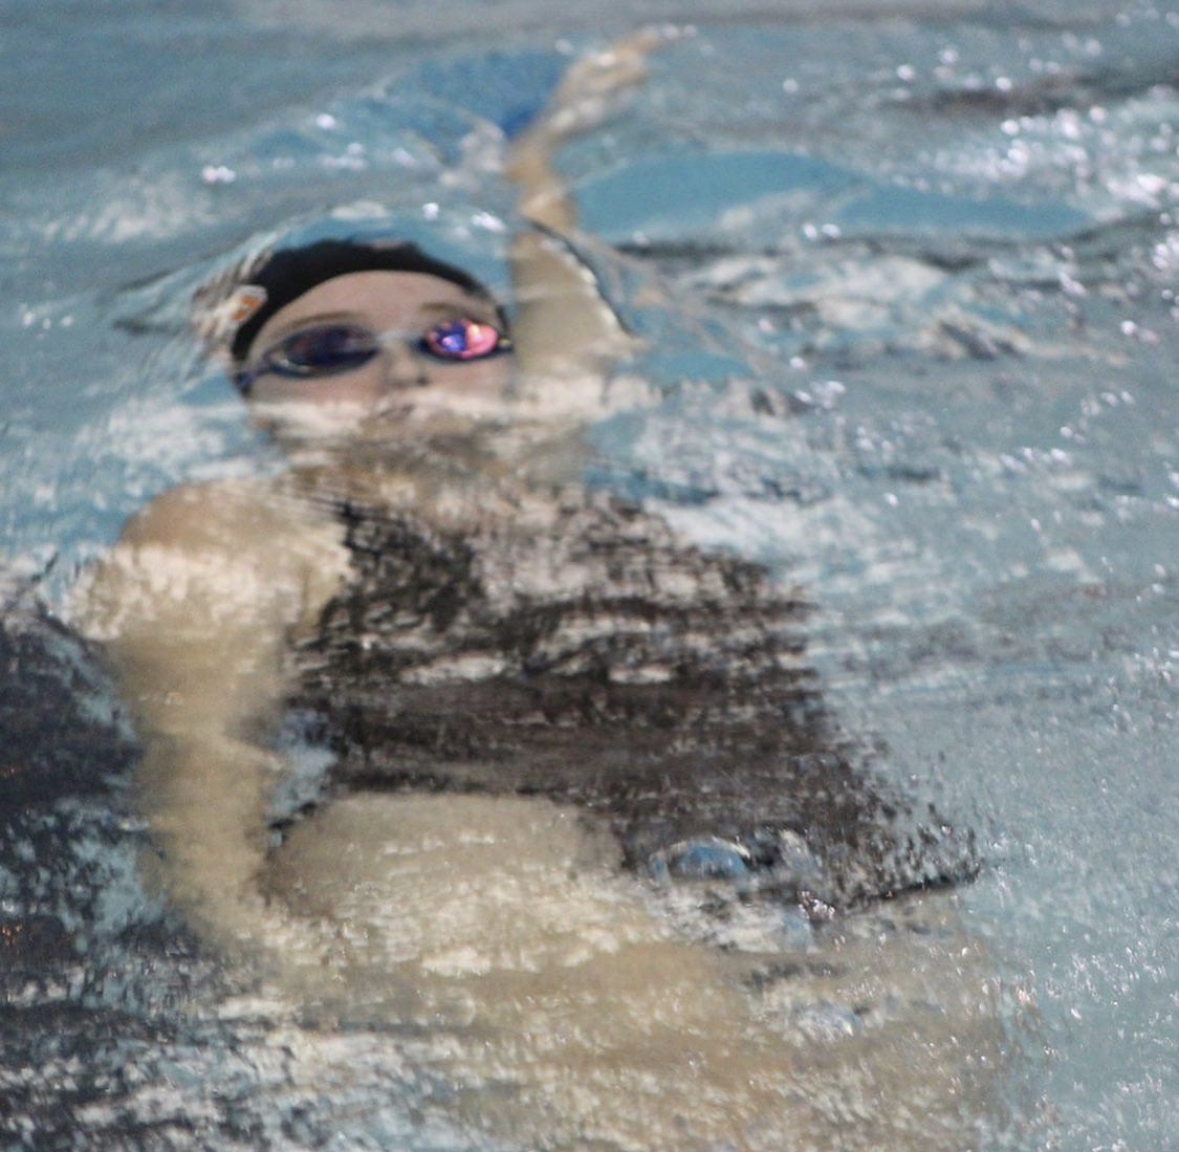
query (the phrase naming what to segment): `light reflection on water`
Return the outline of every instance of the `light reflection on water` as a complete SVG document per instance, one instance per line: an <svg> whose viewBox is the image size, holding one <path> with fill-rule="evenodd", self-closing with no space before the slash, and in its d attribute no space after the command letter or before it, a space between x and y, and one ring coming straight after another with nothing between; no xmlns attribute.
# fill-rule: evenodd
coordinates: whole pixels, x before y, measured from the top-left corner
<svg viewBox="0 0 1179 1152"><path fill-rule="evenodd" d="M809 625L810 651L846 728L884 741L886 770L952 810L974 812L990 866L958 900L973 934L989 942L1020 1019L1007 1043L1027 1095L1012 1090L1013 1117L982 1144L1165 1148L1178 1127L1174 808L1178 462L1174 392L1177 163L1174 14L1141 5L1009 20L822 21L772 26L706 22L660 57L632 112L568 149L563 163L582 188L589 223L625 251L602 259L651 348L637 367L663 383L658 401L599 425L600 480L651 498L686 536L766 561L806 584L821 608ZM277 34L252 30L244 7L190 60L142 76L169 114L153 126L139 109L107 134L63 91L48 105L65 135L25 118L8 130L16 167L4 176L2 324L10 343L2 470L5 552L19 570L50 570L50 595L60 598L77 563L113 537L125 515L177 480L253 469L264 456L221 381L196 365L181 323L185 293L244 237L353 203L429 229L490 267L499 258L511 198L491 176L500 133L540 104L568 56L550 37L415 51L384 27L380 50L315 29L321 60L315 88L258 49ZM3 916L39 938L40 971L7 970L11 1032L0 1080L33 1147L68 1129L81 1147L135 1131L141 1147L337 1142L344 1146L455 1148L465 1138L415 1107L440 1085L376 1034L303 1031L284 1006L205 958L134 869L144 838L119 781L96 783L63 771L52 808L18 808L3 850ZM138 13L110 49L127 62L182 17ZM213 101L199 82L219 50L238 65L241 89Z"/></svg>

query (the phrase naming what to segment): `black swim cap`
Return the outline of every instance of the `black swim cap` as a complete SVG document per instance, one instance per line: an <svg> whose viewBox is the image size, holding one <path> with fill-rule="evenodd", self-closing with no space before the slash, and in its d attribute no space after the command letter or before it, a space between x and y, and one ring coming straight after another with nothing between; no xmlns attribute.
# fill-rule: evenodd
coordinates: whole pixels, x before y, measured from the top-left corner
<svg viewBox="0 0 1179 1152"><path fill-rule="evenodd" d="M352 273L370 271L389 271L427 274L452 282L471 294L493 301L493 295L478 281L461 269L430 257L415 245L404 241L365 241L324 239L300 248L279 249L246 275L238 291L259 290L262 301L233 333L230 349L235 362L244 360L254 338L268 319L281 309L324 281Z"/></svg>

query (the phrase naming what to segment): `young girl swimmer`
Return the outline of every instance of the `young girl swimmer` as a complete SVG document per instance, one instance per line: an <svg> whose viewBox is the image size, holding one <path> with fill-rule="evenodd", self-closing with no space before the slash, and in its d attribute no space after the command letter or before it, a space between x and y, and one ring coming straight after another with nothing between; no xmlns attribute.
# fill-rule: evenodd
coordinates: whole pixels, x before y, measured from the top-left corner
<svg viewBox="0 0 1179 1152"><path fill-rule="evenodd" d="M242 396L292 454L282 477L186 487L167 492L131 521L87 586L87 620L104 642L145 746L136 784L157 851L149 867L209 945L258 964L309 1021L394 1027L430 1037L415 1056L453 1086L447 1108L475 1129L514 1145L549 1148L957 1148L984 1095L960 1046L993 1044L989 984L977 946L956 932L934 900L911 897L884 921L844 913L970 873L975 863L967 841L903 821L905 802L873 779L834 732L803 660L798 591L776 586L758 566L683 545L656 516L580 487L579 429L629 338L569 246L553 233L576 222L549 160L557 144L594 121L613 92L635 81L656 38L643 33L573 67L546 114L514 144L507 168L536 227L518 235L511 250L519 312L514 318L469 274L402 242L332 240L268 253L244 271L217 311L217 333ZM333 753L326 784L310 810L276 824L271 794L292 769L276 733L292 729ZM808 923L826 924L817 950Z"/></svg>

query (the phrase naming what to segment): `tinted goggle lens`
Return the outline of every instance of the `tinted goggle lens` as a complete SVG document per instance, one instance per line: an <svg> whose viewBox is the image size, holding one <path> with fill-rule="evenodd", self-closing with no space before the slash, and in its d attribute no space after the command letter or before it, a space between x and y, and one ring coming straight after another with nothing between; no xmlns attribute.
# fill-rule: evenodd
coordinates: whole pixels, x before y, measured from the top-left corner
<svg viewBox="0 0 1179 1152"><path fill-rule="evenodd" d="M379 351L379 343L373 334L362 328L345 325L324 325L298 331L288 336L264 355L263 360L265 367L283 374L301 376L323 375L346 372L361 367Z"/></svg>
<svg viewBox="0 0 1179 1152"><path fill-rule="evenodd" d="M436 357L444 360L465 361L481 359L505 347L505 339L496 327L487 323L465 319L454 319L435 326L423 334L421 345L423 350Z"/></svg>

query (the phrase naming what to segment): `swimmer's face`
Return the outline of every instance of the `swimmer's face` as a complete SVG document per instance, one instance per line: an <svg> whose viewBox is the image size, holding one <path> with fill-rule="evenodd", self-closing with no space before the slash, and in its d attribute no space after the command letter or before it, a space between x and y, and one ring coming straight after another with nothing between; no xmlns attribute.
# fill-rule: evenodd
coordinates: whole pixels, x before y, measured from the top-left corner
<svg viewBox="0 0 1179 1152"><path fill-rule="evenodd" d="M386 413L421 416L439 412L475 415L494 408L504 398L515 371L511 351L495 350L495 332L502 324L493 302L444 279L428 274L398 271L367 271L347 274L324 281L271 316L253 339L244 367L251 372L249 400L266 404L293 402L355 409L359 414ZM439 332L455 334L471 358L453 359L430 352ZM293 350L296 362L330 366L331 371L294 372L268 369L268 363L283 362L284 350ZM380 338L375 353L350 356L345 334L350 331Z"/></svg>

